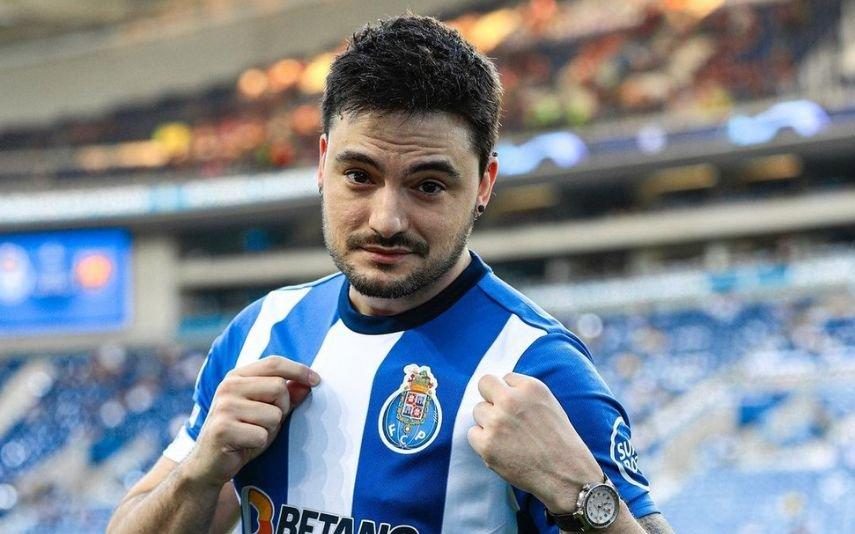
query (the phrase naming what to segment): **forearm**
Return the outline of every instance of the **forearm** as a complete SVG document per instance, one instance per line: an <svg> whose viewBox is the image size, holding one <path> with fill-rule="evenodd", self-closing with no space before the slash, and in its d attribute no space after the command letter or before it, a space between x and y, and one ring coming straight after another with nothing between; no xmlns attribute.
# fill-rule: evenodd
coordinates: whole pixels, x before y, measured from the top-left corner
<svg viewBox="0 0 855 534"><path fill-rule="evenodd" d="M625 503L621 500L620 505L620 511L617 518L613 524L608 528L599 532L606 534L645 534L646 531L641 527L639 523L632 515ZM561 530L562 534L572 534Z"/></svg>
<svg viewBox="0 0 855 534"><path fill-rule="evenodd" d="M647 534L674 534L674 531L663 515L660 513L652 513L654 514L647 515L638 519L639 523Z"/></svg>
<svg viewBox="0 0 855 534"><path fill-rule="evenodd" d="M674 531L661 513L655 513L636 519L630 513L625 503L621 502L621 510L618 518L613 525L603 532L611 534L637 533L644 534L674 534ZM571 534L564 531L560 531L564 534Z"/></svg>
<svg viewBox="0 0 855 534"><path fill-rule="evenodd" d="M221 488L202 482L196 481L185 475L183 465L179 465L169 473L168 477L150 491L130 497L118 507L107 529L108 534L137 534L161 532L209 532L216 511Z"/></svg>

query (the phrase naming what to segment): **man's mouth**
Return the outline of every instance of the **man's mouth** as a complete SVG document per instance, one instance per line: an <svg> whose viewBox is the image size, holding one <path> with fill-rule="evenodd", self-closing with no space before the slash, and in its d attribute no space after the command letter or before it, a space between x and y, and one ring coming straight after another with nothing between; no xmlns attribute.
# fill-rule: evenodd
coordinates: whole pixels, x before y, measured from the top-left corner
<svg viewBox="0 0 855 534"><path fill-rule="evenodd" d="M398 247L384 247L373 245L361 246L360 249L368 253L370 259L376 263L393 264L400 262L407 256L414 253L410 249Z"/></svg>

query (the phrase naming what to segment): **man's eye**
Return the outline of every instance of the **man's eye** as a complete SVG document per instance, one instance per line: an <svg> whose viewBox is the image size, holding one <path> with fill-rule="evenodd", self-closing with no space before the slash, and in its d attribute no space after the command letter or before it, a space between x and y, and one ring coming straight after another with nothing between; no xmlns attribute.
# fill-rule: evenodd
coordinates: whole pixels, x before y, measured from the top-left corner
<svg viewBox="0 0 855 534"><path fill-rule="evenodd" d="M356 170L351 170L344 173L348 180L352 182L362 184L366 184L370 181L369 177L365 172Z"/></svg>
<svg viewBox="0 0 855 534"><path fill-rule="evenodd" d="M440 184L436 182L430 181L420 183L417 188L421 192L430 195L435 195L445 190L445 188Z"/></svg>

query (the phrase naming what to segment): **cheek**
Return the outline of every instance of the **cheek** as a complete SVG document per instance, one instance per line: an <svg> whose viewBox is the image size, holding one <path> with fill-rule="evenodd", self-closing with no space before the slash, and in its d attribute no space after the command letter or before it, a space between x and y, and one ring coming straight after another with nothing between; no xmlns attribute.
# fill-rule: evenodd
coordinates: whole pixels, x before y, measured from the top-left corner
<svg viewBox="0 0 855 534"><path fill-rule="evenodd" d="M425 219L419 227L419 232L427 238L435 242L451 242L456 241L456 237L468 226L468 215L459 210L450 210L441 214L434 214L430 217Z"/></svg>
<svg viewBox="0 0 855 534"><path fill-rule="evenodd" d="M352 203L328 202L325 209L329 229L335 232L347 232L356 229L361 223L360 209Z"/></svg>

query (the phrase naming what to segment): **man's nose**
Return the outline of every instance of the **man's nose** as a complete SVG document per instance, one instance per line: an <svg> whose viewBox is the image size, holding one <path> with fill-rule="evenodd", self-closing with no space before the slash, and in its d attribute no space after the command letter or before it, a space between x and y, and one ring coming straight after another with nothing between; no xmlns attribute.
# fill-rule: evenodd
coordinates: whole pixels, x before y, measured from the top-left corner
<svg viewBox="0 0 855 534"><path fill-rule="evenodd" d="M372 209L369 222L370 227L381 236L387 238L405 231L408 225L406 211L406 203L405 199L401 198L401 194L393 188L386 186L378 191L374 197L372 204Z"/></svg>

